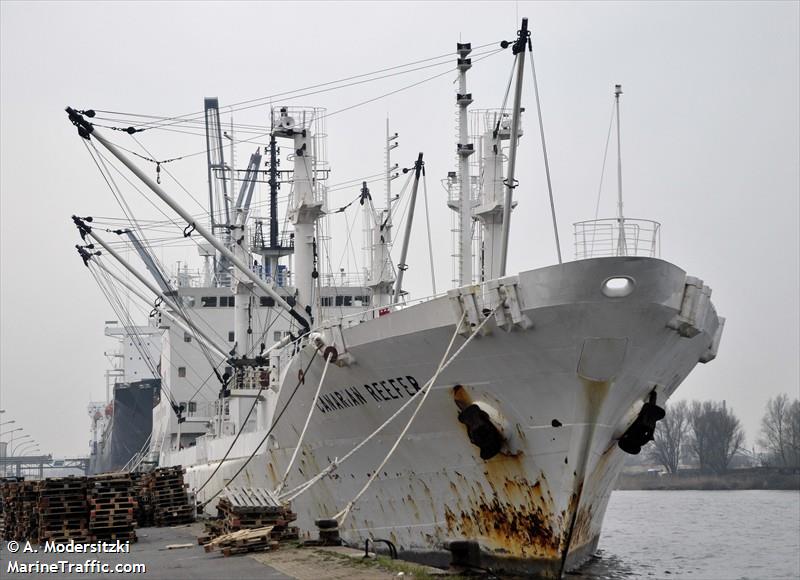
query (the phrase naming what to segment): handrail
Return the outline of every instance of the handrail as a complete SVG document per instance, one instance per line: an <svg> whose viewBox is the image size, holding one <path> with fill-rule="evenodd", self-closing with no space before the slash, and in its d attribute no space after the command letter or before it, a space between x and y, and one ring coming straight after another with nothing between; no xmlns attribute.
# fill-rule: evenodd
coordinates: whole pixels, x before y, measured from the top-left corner
<svg viewBox="0 0 800 580"><path fill-rule="evenodd" d="M575 259L579 260L599 257L626 256L660 257L660 236L661 224L650 219L627 218L607 218L583 221L574 223Z"/></svg>

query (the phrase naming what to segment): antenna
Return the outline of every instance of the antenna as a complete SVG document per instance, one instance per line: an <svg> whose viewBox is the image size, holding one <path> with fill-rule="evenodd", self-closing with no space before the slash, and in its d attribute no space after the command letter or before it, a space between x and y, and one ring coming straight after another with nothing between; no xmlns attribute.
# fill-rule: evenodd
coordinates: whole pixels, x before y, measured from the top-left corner
<svg viewBox="0 0 800 580"><path fill-rule="evenodd" d="M619 98L623 93L621 84L616 84L614 93L615 99L616 115L617 137L618 161L618 226L619 228L617 254L621 256L627 255L627 251L625 235L625 223L623 209L622 184L622 173L620 127L620 119Z"/></svg>
<svg viewBox="0 0 800 580"><path fill-rule="evenodd" d="M391 151L399 146L398 139L398 133L390 134L389 118L387 116L386 123L386 151L385 155L386 169L386 205L387 211L390 215L392 197L391 192L391 182L400 175L396 172L398 164L391 165Z"/></svg>

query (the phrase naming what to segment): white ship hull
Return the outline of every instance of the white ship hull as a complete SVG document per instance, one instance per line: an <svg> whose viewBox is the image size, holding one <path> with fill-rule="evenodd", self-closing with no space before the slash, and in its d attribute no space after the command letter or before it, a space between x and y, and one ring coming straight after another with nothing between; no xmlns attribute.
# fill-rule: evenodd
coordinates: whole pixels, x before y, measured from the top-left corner
<svg viewBox="0 0 800 580"><path fill-rule="evenodd" d="M523 321L500 328L494 318L438 378L426 402L397 449L342 526L342 537L358 545L367 537L390 539L406 557L445 564L451 559L447 547L453 540L472 540L481 548L471 562L480 567L553 577L580 564L597 546L606 506L626 454L616 445L654 389L661 406L698 362L714 357L723 323L706 297L692 306L685 271L657 259L619 257L584 260L522 273L515 280ZM345 366L330 365L304 444L286 487L291 488L312 477L366 438L433 376L459 321L457 299L443 296L343 330L344 343L353 363ZM298 373L315 357L292 403L265 446L232 485L276 487L296 446L324 366L323 358L309 345L285 370L276 409L283 409L297 382ZM385 457L415 408L416 402L333 473L293 501L302 531L313 533L315 519L332 517L350 501ZM203 438L193 448L162 453L162 465L184 464L192 489L207 480L234 437ZM484 461L458 414L472 402L494 412L505 439L501 452ZM243 434L222 468L197 496L201 502L226 484L264 436L263 430ZM623 297L607 297L600 291L607 278L626 276L634 283L633 292ZM465 341L458 337L454 350Z"/></svg>

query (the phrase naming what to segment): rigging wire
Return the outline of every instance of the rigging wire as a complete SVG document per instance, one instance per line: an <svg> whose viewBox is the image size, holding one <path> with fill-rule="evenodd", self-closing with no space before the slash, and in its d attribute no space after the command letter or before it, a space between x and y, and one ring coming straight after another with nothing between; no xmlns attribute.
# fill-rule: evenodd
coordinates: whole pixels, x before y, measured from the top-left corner
<svg viewBox="0 0 800 580"><path fill-rule="evenodd" d="M435 79L456 71L458 67L455 67L413 83L388 92L366 100L320 116L318 120L328 119L327 118L379 100L384 98L418 86ZM270 135L271 129L248 139L244 139L238 142L239 144L246 143L254 143ZM478 58L473 58L473 65L504 50L502 49L497 49L489 52ZM191 153L181 155L181 159L185 159L206 153L208 150L204 149ZM299 95L291 98L299 98L318 93L306 93L308 94ZM198 133L198 137L205 135ZM264 143L259 143L259 145L264 145Z"/></svg>
<svg viewBox="0 0 800 580"><path fill-rule="evenodd" d="M200 373L189 360L176 350L172 353L177 356L182 361L183 361L187 370L187 379L189 371L190 371L199 378L200 377ZM139 304L134 303L134 307L138 310L140 315L142 315L147 319L151 313L144 309ZM169 363L172 368L177 370L180 366L170 357ZM210 378L214 376L213 372L200 386L198 389L203 387ZM200 393L204 402L209 402L208 396L207 398L205 394ZM101 263L101 268L108 268L107 264ZM226 362L224 358L220 364ZM195 392L196 395L198 391ZM192 401L193 399L188 400Z"/></svg>
<svg viewBox="0 0 800 580"><path fill-rule="evenodd" d="M349 502L334 517L341 525L349 514L355 504L364 494L383 469L399 446L428 397L435 383L447 362L455 340L458 335L466 315L466 308L455 327L453 335L438 365L434 374L422 389L422 394L419 402L405 425L401 430L394 443L378 466L373 470L365 484ZM469 343L470 339L481 330L485 323L490 319L487 315L481 323L469 337L462 347ZM453 358L459 354L457 352Z"/></svg>
<svg viewBox="0 0 800 580"><path fill-rule="evenodd" d="M101 268L99 275L95 269L89 268L91 274L103 294L111 307L120 320L126 335L133 339L131 341L141 356L154 378L160 378L160 373L149 352L142 342L141 335L121 301L106 273ZM168 387L163 383L161 387L166 394L173 409L177 409L177 403Z"/></svg>
<svg viewBox="0 0 800 580"><path fill-rule="evenodd" d="M233 440L222 458L203 484L195 490L195 493L199 493L207 485L220 469L233 449L241 434L246 431L240 427ZM253 403L247 413L242 423L242 426L246 425L260 398L261 394L266 387L262 384L254 398Z"/></svg>
<svg viewBox="0 0 800 580"><path fill-rule="evenodd" d="M92 153L92 151L87 148L98 169L105 180L114 197L125 215L135 228L139 229L136 219L113 178L108 168L109 165L116 168L113 164L107 163L105 158L97 149L93 142L91 146L100 160L99 163ZM190 328L196 333L196 327L189 314L179 299L174 303L178 308L182 316ZM208 347L203 342L198 342L201 351L212 368L215 367L214 359ZM163 273L163 266L161 266L155 256L151 253L151 257L155 264L162 279L166 282L166 277ZM120 229L112 231L117 235L121 235L126 232ZM147 244L147 239L140 230L143 244ZM112 282L107 279L107 283L113 288ZM218 373L219 382L224 382ZM153 376L159 376L157 372ZM125 175L120 172L120 175ZM134 189L139 189L134 186Z"/></svg>
<svg viewBox="0 0 800 580"><path fill-rule="evenodd" d="M599 209L603 183L610 141L615 114L614 102L612 102L610 118L603 158L597 196L595 213L593 218L597 221L599 214Z"/></svg>
<svg viewBox="0 0 800 580"><path fill-rule="evenodd" d="M399 75L426 69L447 64L450 62L448 61L443 62L416 68L405 71L350 83L331 88L295 95L292 93L300 91L293 91L287 94L292 96L286 98L297 99L339 89L384 79ZM188 119L184 121L177 121L160 124L150 123L150 126L146 126L137 130L132 127L124 128L108 126L104 127L116 130L124 131L128 133L133 137L134 133L139 132L153 128L158 129L171 130L167 128L182 122L200 123L200 120ZM265 127L259 129L262 132L244 129L239 131L248 134L258 134L257 138L269 135L270 130ZM481 57L485 55L490 56L502 51L502 48L481 53L477 53L472 57L476 63L483 59L475 57ZM263 102L257 104L236 108L236 104L224 108L230 109L231 113L255 107L262 106ZM323 119L334 114L365 104L373 101L371 100L322 116L319 119ZM197 136L205 136L205 132L199 132L193 133L186 131L182 131L183 133L190 134ZM270 97L266 97L263 99L271 99L282 94L278 94ZM405 88L410 88L422 83L417 83ZM372 100L376 100L389 95L383 95ZM255 138L243 141L244 142L252 142ZM186 156L174 159L170 159L170 161L186 157ZM430 78L435 78L442 75L437 75ZM359 75L359 77L364 76L370 75ZM172 129L173 131L180 132L176 130ZM196 114L201 116L201 113ZM399 90L406 90L404 88Z"/></svg>
<svg viewBox="0 0 800 580"><path fill-rule="evenodd" d="M164 168L165 173L202 209L206 209L179 180L166 168ZM131 137L139 146L139 147L149 155L152 155L148 149L132 134ZM157 162L157 172L160 166L169 162L184 159L181 157L177 157L165 161ZM230 195L234 195L232 191ZM140 155L138 156L144 158L144 157Z"/></svg>
<svg viewBox="0 0 800 580"><path fill-rule="evenodd" d="M246 467L266 441L279 422L285 412L291 403L299 388L304 382L304 378L315 359L319 348L313 351L308 363L299 377L296 385L289 397L286 403L277 416L273 419L272 423L262 439L249 456L232 477L228 479L227 483L208 499L203 502L198 508L202 509L226 489ZM201 490L210 480L213 475L201 486ZM222 460L217 467L222 466Z"/></svg>
<svg viewBox="0 0 800 580"><path fill-rule="evenodd" d="M95 148L95 150L101 159L106 160L109 166L114 168L116 172L124 178L128 183L132 187L174 225L181 230L182 236L184 231L178 223L165 212L146 195L123 173L114 164L107 160L101 152ZM179 299L176 305L189 326L194 331L196 327L190 318L189 313ZM216 368L217 365L213 362L210 352L205 345L201 343L200 346L209 363L212 368ZM167 172L184 190L188 192L172 174ZM189 235L189 239L193 241L200 248L200 243L193 237ZM278 311L278 316L286 316L282 311ZM221 383L224 382L221 376L217 376ZM158 265L163 271L163 266ZM129 217L130 221L136 221ZM120 197L122 195L120 190Z"/></svg>
<svg viewBox="0 0 800 580"><path fill-rule="evenodd" d="M549 164L545 138L538 86L531 42L529 38L528 43L528 50L530 54L530 63L538 117L546 177L554 231L557 254L559 264L563 264L556 216ZM513 130L517 130L516 126Z"/></svg>
<svg viewBox="0 0 800 580"><path fill-rule="evenodd" d="M437 295L435 273L431 232L429 212L427 185L426 175L423 171L422 182L423 180L423 192L426 218L427 232L429 255L429 259L431 274L432 291L433 295Z"/></svg>
<svg viewBox="0 0 800 580"><path fill-rule="evenodd" d="M441 55L381 69L374 71L301 88L247 100L229 105L226 109L230 108L231 112L239 111L271 101L278 97L288 96L299 92L306 91L366 77L423 63L452 57L454 53L452 51ZM166 120L176 124L181 122L194 121L205 115L205 111L170 117L158 117L159 120ZM110 114L152 117L148 115L141 115L98 109L94 111ZM474 51L491 46L496 45L497 41L475 47ZM148 128L167 125L168 124L157 125L156 121L142 124ZM251 105L246 107L243 105Z"/></svg>
<svg viewBox="0 0 800 580"><path fill-rule="evenodd" d="M319 382L313 398L309 406L309 412L307 416L291 458L284 472L284 474L278 486L274 491L277 496L284 487L302 445L312 416L318 400L327 372L329 365L331 361L332 353L329 352L325 357L325 362Z"/></svg>
<svg viewBox="0 0 800 580"><path fill-rule="evenodd" d="M303 483L282 494L279 499L284 502L290 502L309 489L319 481L337 469L337 467L346 461L379 434L389 424L393 421L415 401L422 392L433 387L433 383L438 375L443 371L456 359L492 316L496 309L488 314L481 323L476 327L465 341L450 358L442 362L433 377L424 384L421 389L413 395L367 437L361 441L341 458L336 458L317 474ZM464 313L456 326L456 335L464 317Z"/></svg>
<svg viewBox="0 0 800 580"><path fill-rule="evenodd" d="M610 141L615 114L615 103L612 101L611 111L606 141L604 151L600 177L599 181L594 220L598 221L600 203L607 159ZM593 253L598 228L594 227L592 230L591 248Z"/></svg>

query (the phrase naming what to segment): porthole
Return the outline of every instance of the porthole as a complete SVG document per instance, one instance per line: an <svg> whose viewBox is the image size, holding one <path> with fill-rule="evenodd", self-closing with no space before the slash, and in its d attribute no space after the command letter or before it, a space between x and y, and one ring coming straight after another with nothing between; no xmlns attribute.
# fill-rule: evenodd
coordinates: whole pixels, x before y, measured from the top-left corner
<svg viewBox="0 0 800 580"><path fill-rule="evenodd" d="M635 283L632 278L625 276L618 276L606 279L602 285L602 291L605 296L612 298L625 297L631 294L635 287Z"/></svg>

